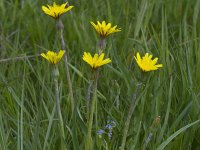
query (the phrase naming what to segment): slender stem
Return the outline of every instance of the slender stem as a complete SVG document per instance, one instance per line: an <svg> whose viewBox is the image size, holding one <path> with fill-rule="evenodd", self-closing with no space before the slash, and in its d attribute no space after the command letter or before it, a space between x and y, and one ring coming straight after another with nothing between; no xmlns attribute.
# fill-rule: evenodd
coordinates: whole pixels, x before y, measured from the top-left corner
<svg viewBox="0 0 200 150"><path fill-rule="evenodd" d="M97 86L98 76L98 72L96 69L94 73L95 76L93 90L93 96L91 104L90 112L89 116L88 129L87 137L86 142L85 149L88 150L92 150L92 139L91 134L92 130L93 118L94 113L97 99Z"/></svg>
<svg viewBox="0 0 200 150"><path fill-rule="evenodd" d="M87 105L86 103L87 109L87 120L89 120L90 104L91 91L92 81L93 80L89 80L88 90L87 95L86 101Z"/></svg>
<svg viewBox="0 0 200 150"><path fill-rule="evenodd" d="M106 39L104 38L100 38L100 40L98 44L99 48L98 54L100 55L102 53L106 46Z"/></svg>
<svg viewBox="0 0 200 150"><path fill-rule="evenodd" d="M140 89L141 84L137 84L139 85L136 85L136 88L134 93L133 94L130 106L128 113L127 120L126 120L124 129L122 139L122 143L120 147L120 150L124 150L126 141L126 139L129 128L131 118L135 109L135 102L137 98L139 91L139 87Z"/></svg>
<svg viewBox="0 0 200 150"><path fill-rule="evenodd" d="M69 95L71 103L72 115L74 111L74 99L72 87L72 83L71 81L69 69L68 64L68 58L67 54L66 45L63 34L64 28L64 26L61 20L59 19L57 22L57 27L60 31L60 35L61 43L62 50L65 50L64 59L65 67L67 78L68 85L69 89Z"/></svg>
<svg viewBox="0 0 200 150"><path fill-rule="evenodd" d="M101 37L99 43L98 42L99 48L98 55L100 56L103 52L106 46L106 39ZM98 112L97 114L98 108L98 104L96 101L95 108L95 128L97 132L98 126L98 115L97 117ZM99 74L100 68L96 69L96 75L98 78ZM96 138L98 138L97 135L96 133Z"/></svg>
<svg viewBox="0 0 200 150"><path fill-rule="evenodd" d="M59 118L60 126L61 133L62 137L62 142L61 140L62 145L61 143L62 150L66 150L67 149L64 143L65 139L65 135L63 121L62 115L60 107L60 99L59 95L58 80L59 72L57 66L55 65L53 69L53 77L55 89L56 99L57 113Z"/></svg>

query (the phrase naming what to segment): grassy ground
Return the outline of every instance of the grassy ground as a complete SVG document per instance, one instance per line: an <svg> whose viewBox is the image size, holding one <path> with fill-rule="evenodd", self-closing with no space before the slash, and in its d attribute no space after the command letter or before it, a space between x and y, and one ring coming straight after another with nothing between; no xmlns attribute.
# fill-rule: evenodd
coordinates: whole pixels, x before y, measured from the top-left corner
<svg viewBox="0 0 200 150"><path fill-rule="evenodd" d="M147 149L152 150L169 149L178 150L187 149L196 150L200 149L200 125L198 121L200 117L200 51L200 0L123 0L119 1L95 0L69 0L69 3L75 7L62 17L65 26L64 35L68 50L71 76L76 107L73 116L70 107L67 81L63 61L59 64L60 74L59 85L61 100L61 108L64 121L66 139L65 143L69 150L73 149L78 150L84 149L84 144L87 133L86 106L86 99L88 91L88 81L91 77L91 72L89 67L81 58L85 50L94 54L97 50L98 36L88 21L106 20L121 27L122 31L107 38L106 56L111 58L112 63L101 68L98 84L98 101L92 131L94 143L94 149L100 150L107 149L118 150L121 144L124 126L133 93L135 89L137 76L141 73L133 57L138 50L142 54L148 52L159 58L159 62L165 66L158 71L148 73L136 104L136 108L131 119L126 145L126 150L137 149ZM60 149L60 141L59 122L56 115L55 95L51 73L51 68L47 61L37 56L25 59L11 59L23 56L36 55L49 49L54 50L61 49L59 38L56 34L55 21L42 12L41 5L52 4L52 1L26 0L0 0L0 102L0 149L5 150L23 149L27 150L46 149ZM105 129L108 120L113 120L116 124L112 131L111 140L105 132L100 139L96 133L100 129Z"/></svg>

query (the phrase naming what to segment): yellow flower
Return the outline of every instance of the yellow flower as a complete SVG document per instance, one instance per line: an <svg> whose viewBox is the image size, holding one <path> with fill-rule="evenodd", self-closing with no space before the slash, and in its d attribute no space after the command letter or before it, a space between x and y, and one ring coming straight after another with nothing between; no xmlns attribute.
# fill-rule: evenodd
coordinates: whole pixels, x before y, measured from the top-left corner
<svg viewBox="0 0 200 150"><path fill-rule="evenodd" d="M61 5L57 5L55 1L53 4L53 6L51 6L47 4L47 8L46 6L42 6L42 11L43 9L44 13L54 18L54 19L58 19L61 15L73 8L75 6L67 6L68 2L65 3Z"/></svg>
<svg viewBox="0 0 200 150"><path fill-rule="evenodd" d="M104 22L103 20L101 24L98 20L97 23L98 24L96 24L91 21L92 22L90 22L95 29L99 34L101 37L105 37L113 33L121 31L121 28L116 29L117 27L117 25L116 25L113 27L111 27L111 23L106 24L105 20Z"/></svg>
<svg viewBox="0 0 200 150"><path fill-rule="evenodd" d="M110 58L104 59L104 55L106 54L102 53L99 57L98 54L95 54L93 58L90 53L88 53L84 52L84 54L82 58L85 62L86 62L94 69L95 69L103 65L107 64L111 62Z"/></svg>
<svg viewBox="0 0 200 150"><path fill-rule="evenodd" d="M64 50L61 50L57 53L52 51L48 51L45 55L45 53L41 53L41 56L47 60L52 64L55 65L60 61L63 56L65 52Z"/></svg>
<svg viewBox="0 0 200 150"><path fill-rule="evenodd" d="M154 58L152 61L152 55L150 55L147 53L141 58L139 53L137 53L135 57L134 55L134 57L139 67L145 72L156 70L164 66L161 64L156 64L158 59L159 58Z"/></svg>

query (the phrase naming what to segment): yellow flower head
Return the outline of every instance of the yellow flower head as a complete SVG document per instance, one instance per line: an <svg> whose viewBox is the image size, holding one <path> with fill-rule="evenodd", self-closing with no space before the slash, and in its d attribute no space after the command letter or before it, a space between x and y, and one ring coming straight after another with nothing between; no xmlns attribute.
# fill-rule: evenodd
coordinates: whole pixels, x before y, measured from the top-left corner
<svg viewBox="0 0 200 150"><path fill-rule="evenodd" d="M64 50L61 50L57 53L52 51L48 51L45 55L45 53L41 53L41 56L47 60L52 64L55 65L60 61L63 56L65 52Z"/></svg>
<svg viewBox="0 0 200 150"><path fill-rule="evenodd" d="M46 6L42 6L42 11L43 9L44 13L54 18L54 19L58 19L61 15L73 8L75 6L67 6L68 2L65 3L61 5L57 5L55 1L53 4L53 6L51 6L47 4L47 8Z"/></svg>
<svg viewBox="0 0 200 150"><path fill-rule="evenodd" d="M88 53L84 52L84 54L82 58L85 62L86 62L94 69L95 69L103 65L107 64L111 62L110 58L104 59L104 55L106 54L102 53L99 57L98 54L95 54L93 58L90 53Z"/></svg>
<svg viewBox="0 0 200 150"><path fill-rule="evenodd" d="M158 59L159 58L154 58L152 61L152 55L150 55L147 53L141 58L139 53L137 53L135 57L134 55L134 57L139 67L145 72L156 70L164 66L161 64L156 64Z"/></svg>
<svg viewBox="0 0 200 150"><path fill-rule="evenodd" d="M90 22L97 32L98 32L100 36L104 38L105 37L113 33L121 31L121 28L116 29L117 27L117 25L116 25L113 27L111 27L111 23L106 24L105 20L104 22L103 20L101 24L98 20L97 23L98 24L96 24L91 21L92 22Z"/></svg>

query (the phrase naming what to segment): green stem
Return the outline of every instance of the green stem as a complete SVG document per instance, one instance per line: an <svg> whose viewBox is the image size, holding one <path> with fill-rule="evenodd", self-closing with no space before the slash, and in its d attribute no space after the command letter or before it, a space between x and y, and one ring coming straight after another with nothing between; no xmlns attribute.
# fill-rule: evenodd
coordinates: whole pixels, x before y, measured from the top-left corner
<svg viewBox="0 0 200 150"><path fill-rule="evenodd" d="M64 28L64 26L61 20L59 19L57 22L57 27L60 31L60 35L61 43L62 50L65 50L64 59L65 67L67 78L68 85L69 89L69 94L71 105L72 113L73 115L74 109L74 98L73 93L72 84L71 80L70 75L68 64L68 58L66 49L66 45L63 34Z"/></svg>
<svg viewBox="0 0 200 150"><path fill-rule="evenodd" d="M120 147L120 150L124 150L126 141L126 139L129 128L131 118L135 109L135 102L137 98L140 86L141 86L141 84L137 84L139 85L136 85L136 88L134 93L133 94L132 99L128 113L127 119L126 120L124 129L122 139L122 143Z"/></svg>
<svg viewBox="0 0 200 150"><path fill-rule="evenodd" d="M59 118L60 126L61 136L62 134L61 148L62 150L66 150L67 149L64 143L65 139L65 135L63 121L62 115L60 107L60 99L59 95L58 80L59 72L57 66L55 65L53 69L53 76L55 89L56 99L57 113Z"/></svg>
<svg viewBox="0 0 200 150"><path fill-rule="evenodd" d="M98 44L99 48L98 54L100 55L106 47L106 39L104 38L100 38L100 40Z"/></svg>
<svg viewBox="0 0 200 150"><path fill-rule="evenodd" d="M99 48L98 55L100 56L103 52L106 47L106 39L101 37L99 43L98 42ZM97 132L98 126L98 118L97 116L98 112L97 114L98 108L98 104L96 101L95 110L95 128ZM99 67L96 71L96 75L98 78L99 73L100 69L99 71L100 68ZM97 139L97 135L96 133L96 137Z"/></svg>
<svg viewBox="0 0 200 150"><path fill-rule="evenodd" d="M97 100L97 86L98 76L98 72L99 71L95 70L95 76L93 90L93 96L91 104L90 112L89 116L88 129L87 137L86 142L85 149L88 150L92 150L92 138L91 134L92 130L93 118L96 104Z"/></svg>
<svg viewBox="0 0 200 150"><path fill-rule="evenodd" d="M88 89L86 101L88 103L86 105L87 109L86 107L87 111L87 122L89 119L90 105L91 94L91 90L92 82L93 81L89 80L88 87Z"/></svg>

